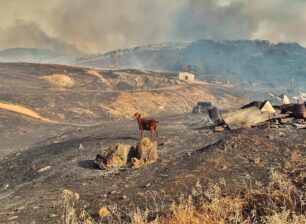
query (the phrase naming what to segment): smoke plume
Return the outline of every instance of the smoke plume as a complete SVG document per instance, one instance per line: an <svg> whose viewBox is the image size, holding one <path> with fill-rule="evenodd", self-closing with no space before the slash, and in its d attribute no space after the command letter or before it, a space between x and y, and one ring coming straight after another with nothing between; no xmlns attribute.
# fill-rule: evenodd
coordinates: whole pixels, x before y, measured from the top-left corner
<svg viewBox="0 0 306 224"><path fill-rule="evenodd" d="M306 13L306 0L255 0L251 1L241 0L116 0L57 0L49 1L29 0L25 1L13 0L1 0L0 5L1 14L0 48L17 47L35 47L59 50L69 53L79 52L77 49L87 53L103 52L115 49L160 42L205 39L214 39L218 40L229 39L267 39L273 42L283 41L288 42L297 42L306 46Z"/></svg>

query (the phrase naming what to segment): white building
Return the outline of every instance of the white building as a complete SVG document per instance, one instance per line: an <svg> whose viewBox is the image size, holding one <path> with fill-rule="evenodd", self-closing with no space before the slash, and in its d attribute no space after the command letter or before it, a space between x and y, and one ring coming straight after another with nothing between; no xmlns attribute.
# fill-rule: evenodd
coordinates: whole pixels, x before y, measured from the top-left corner
<svg viewBox="0 0 306 224"><path fill-rule="evenodd" d="M195 79L195 75L191 73L185 72L179 72L178 76L179 80L190 81L194 81Z"/></svg>

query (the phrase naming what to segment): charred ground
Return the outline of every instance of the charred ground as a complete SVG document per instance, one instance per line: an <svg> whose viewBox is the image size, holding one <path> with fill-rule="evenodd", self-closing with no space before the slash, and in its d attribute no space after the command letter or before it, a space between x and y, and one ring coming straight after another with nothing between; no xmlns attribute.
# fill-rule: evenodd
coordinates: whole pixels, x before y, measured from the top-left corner
<svg viewBox="0 0 306 224"><path fill-rule="evenodd" d="M51 119L57 119L63 123L49 123L7 110L1 110L1 133L0 188L0 223L57 223L61 218L61 195L65 188L79 193L80 197L78 207L84 207L95 218L100 207L116 203L125 211L138 207L144 209L155 204L150 196L154 191L163 197L166 208L182 193L189 193L197 181L205 188L215 183L222 186L222 192L230 194L248 189L267 185L271 170L277 169L288 173L298 188L305 192L305 179L295 179L302 177L301 172L305 172L306 129L297 130L292 125L269 122L253 128L221 132L215 132L205 125L208 116L188 113L180 114L184 111L150 114L159 120L159 134L158 145L159 159L156 163L147 165L139 169L132 169L128 167L107 171L98 170L93 161L100 147L119 143L137 145L139 134L135 120L123 119L116 122L106 115L104 120L101 116L86 123L82 115L79 119L66 113L65 119L52 114L50 107L43 109L48 99L62 102L63 108L54 105L54 111L66 109L78 99L85 102L88 96L81 98L77 87L74 91L66 88L50 87L50 83L40 80L48 89L37 86L31 88L37 79L36 69L27 64L17 65L18 75L12 71L12 64L6 64L2 66L1 85L1 101L24 105ZM210 95L217 101L221 99L235 99L235 92L230 88L205 84L176 84L169 80L168 93L173 86L178 86L177 91L190 92L189 96L199 91L203 91L188 104L184 110L191 109L192 102ZM161 86L151 86L151 90L134 90L128 93L134 94L138 92L146 93L154 90L156 95L162 96L170 102L175 102L177 95L164 95ZM45 69L56 69L47 74L63 73L63 67L56 68L50 65L45 65ZM67 74L77 80L78 74L72 70L77 68L65 67ZM91 74L79 83L85 84L97 76ZM108 92L90 95L93 99L99 94L104 97ZM15 92L11 88L21 80ZM26 74L22 73L28 65L29 70ZM111 102L113 95L104 102ZM127 93L122 90L114 94ZM31 77L33 82L28 85L21 84L31 82ZM24 78L33 72L35 75ZM95 85L95 78L90 85ZM98 121L104 121L99 124L94 124ZM161 80L169 78L161 76ZM185 104L179 104L180 108ZM133 98L130 94L128 98Z"/></svg>

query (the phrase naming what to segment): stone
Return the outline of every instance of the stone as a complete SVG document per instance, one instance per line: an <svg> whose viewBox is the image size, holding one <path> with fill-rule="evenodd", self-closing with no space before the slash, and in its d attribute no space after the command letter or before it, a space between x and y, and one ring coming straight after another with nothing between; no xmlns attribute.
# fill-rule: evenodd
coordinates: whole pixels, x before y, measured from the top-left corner
<svg viewBox="0 0 306 224"><path fill-rule="evenodd" d="M48 166L44 167L38 170L37 172L40 172L38 173L49 171L47 170L51 169L51 166Z"/></svg>
<svg viewBox="0 0 306 224"><path fill-rule="evenodd" d="M261 158L260 157L256 157L254 160L254 163L258 165L259 164L261 163Z"/></svg>
<svg viewBox="0 0 306 224"><path fill-rule="evenodd" d="M130 145L117 144L106 148L102 148L96 157L95 162L102 170L113 168L119 168L126 165L131 164L133 168L138 168L148 163L152 163L157 161L158 157L157 150L157 141L152 141L148 138L141 139L136 148Z"/></svg>
<svg viewBox="0 0 306 224"><path fill-rule="evenodd" d="M158 158L157 147L157 141L152 141L148 138L144 138L140 140L141 141L137 144L136 151L137 157L133 158L132 161L132 167L134 168L138 168L144 165L145 164L156 162Z"/></svg>
<svg viewBox="0 0 306 224"><path fill-rule="evenodd" d="M280 138L281 137L285 137L286 136L285 133L281 132L278 132Z"/></svg>
<svg viewBox="0 0 306 224"><path fill-rule="evenodd" d="M105 170L111 168L115 168L123 166L128 164L135 155L135 151L134 147L130 145L118 144L114 145L107 148L102 148L96 157L95 162L102 170Z"/></svg>
<svg viewBox="0 0 306 224"><path fill-rule="evenodd" d="M6 191L9 187L10 185L9 184L5 184L3 188L1 189L4 191Z"/></svg>
<svg viewBox="0 0 306 224"><path fill-rule="evenodd" d="M128 196L124 195L122 197L123 200L127 199L127 197Z"/></svg>
<svg viewBox="0 0 306 224"><path fill-rule="evenodd" d="M138 154L139 158L139 160L143 161L145 163L155 162L158 158L157 147L157 141L152 141L148 138L143 138L138 144L136 150Z"/></svg>

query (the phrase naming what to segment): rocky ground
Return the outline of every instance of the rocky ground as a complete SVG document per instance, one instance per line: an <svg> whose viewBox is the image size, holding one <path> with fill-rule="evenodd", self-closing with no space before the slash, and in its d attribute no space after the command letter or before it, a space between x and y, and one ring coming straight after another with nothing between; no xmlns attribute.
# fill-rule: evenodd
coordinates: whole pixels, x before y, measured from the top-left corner
<svg viewBox="0 0 306 224"><path fill-rule="evenodd" d="M163 199L166 207L181 193L188 193L198 180L204 188L212 184L220 184L229 192L236 192L244 188L261 186L267 184L271 169L286 169L295 164L305 164L306 134L306 129L297 130L290 125L272 124L267 123L250 129L242 129L217 133L208 127L204 125L205 115L186 114L158 117L160 129L160 136L158 143L159 161L137 169L126 167L117 170L102 171L97 168L93 161L100 147L120 143L136 145L138 140L138 133L136 121L119 122L115 123L90 127L79 127L35 145L24 151L8 155L0 161L1 172L0 177L1 188L0 197L0 223L55 223L60 221L62 203L60 199L63 189L68 189L80 193L79 207L84 207L93 217L97 217L98 209L104 205L117 204L124 210L130 210L138 206L143 209L154 204L152 192L158 192L163 198L156 197L160 204ZM305 185L300 186L305 190Z"/></svg>

